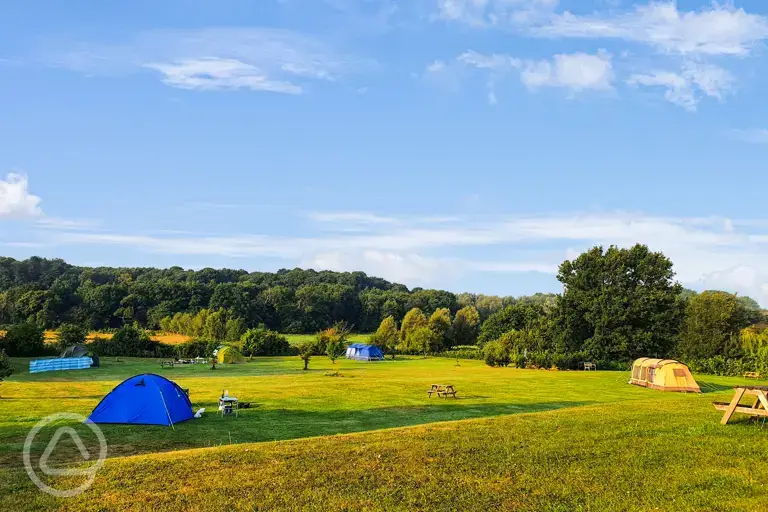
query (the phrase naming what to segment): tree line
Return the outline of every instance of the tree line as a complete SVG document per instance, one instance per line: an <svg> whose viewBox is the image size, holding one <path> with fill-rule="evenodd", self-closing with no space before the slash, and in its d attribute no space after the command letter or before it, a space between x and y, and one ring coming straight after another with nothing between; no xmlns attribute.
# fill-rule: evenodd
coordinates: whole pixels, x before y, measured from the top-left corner
<svg viewBox="0 0 768 512"><path fill-rule="evenodd" d="M168 269L86 268L70 266L62 261L37 258L21 261L0 258L0 323L25 324L25 328L134 329L156 329L188 335L198 341L187 350L207 350L221 342L235 342L247 355L273 355L293 352L278 332L325 332L326 339L346 339L338 334L350 331L375 332L371 339L389 355L469 352L471 347L492 365L572 368L587 360L600 362L603 367L623 366L636 357L678 357L714 373L732 373L741 368L768 364L768 334L764 329L764 313L753 299L718 291L692 292L675 281L672 262L664 255L639 244L631 248L596 247L560 265L557 277L564 287L561 294L539 294L521 298L460 294L439 290L412 289L358 272L344 273L294 269L269 273L206 269L188 272L177 267ZM321 341L306 349L307 354L325 354L327 343ZM123 346L139 347L148 354L159 349L140 340ZM19 355L13 344L14 333L3 342L10 355Z"/></svg>
<svg viewBox="0 0 768 512"><path fill-rule="evenodd" d="M273 273L226 269L185 270L179 267L165 269L145 268L80 267L67 264L64 260L33 257L22 261L0 257L0 325L31 323L47 329L54 329L63 324L76 324L91 330L113 330L129 324L145 329L160 329L163 319L181 314L196 315L203 309L215 312L225 310L230 317L241 319L247 328L263 325L272 330L287 333L311 333L329 328L339 322L345 322L360 332L372 332L387 315L401 321L407 311L415 307L428 311L444 307L454 313L471 301L485 317L516 299L509 297L481 296L418 288L413 289L359 272L338 272L295 269L282 269Z"/></svg>

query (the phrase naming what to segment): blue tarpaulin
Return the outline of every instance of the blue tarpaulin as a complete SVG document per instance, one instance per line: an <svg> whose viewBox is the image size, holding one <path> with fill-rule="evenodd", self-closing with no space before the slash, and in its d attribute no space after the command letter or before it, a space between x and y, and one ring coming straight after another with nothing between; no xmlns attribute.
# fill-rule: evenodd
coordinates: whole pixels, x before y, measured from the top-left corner
<svg viewBox="0 0 768 512"><path fill-rule="evenodd" d="M30 373L37 373L51 371L88 369L94 363L90 357L76 357L74 358L66 358L46 359L34 360L30 361Z"/></svg>
<svg viewBox="0 0 768 512"><path fill-rule="evenodd" d="M160 425L171 426L176 423L188 420L193 417L192 405L187 395L176 383L156 374L142 374L130 378L122 382L103 398L88 418L92 423Z"/></svg>
<svg viewBox="0 0 768 512"><path fill-rule="evenodd" d="M384 355L380 348L374 345L360 344L350 344L346 352L346 358L361 361L379 361L384 360Z"/></svg>

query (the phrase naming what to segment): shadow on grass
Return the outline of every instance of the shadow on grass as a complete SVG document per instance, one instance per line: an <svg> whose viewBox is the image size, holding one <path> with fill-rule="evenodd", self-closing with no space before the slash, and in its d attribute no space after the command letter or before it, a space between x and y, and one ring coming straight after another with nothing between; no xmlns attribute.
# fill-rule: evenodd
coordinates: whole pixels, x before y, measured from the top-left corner
<svg viewBox="0 0 768 512"><path fill-rule="evenodd" d="M719 384L698 380L698 383L703 394L720 392L728 390L733 390L733 385L727 385Z"/></svg>
<svg viewBox="0 0 768 512"><path fill-rule="evenodd" d="M590 405L592 401L569 401L530 403L468 404L450 400L446 402L418 405L352 410L313 411L293 409L264 409L259 403L253 403L250 409L239 410L239 417L218 415L215 405L205 403L206 412L203 418L176 424L174 429L165 427L134 425L100 425L107 440L109 457L123 456L190 448L199 448L231 444L277 441L328 435L345 434L391 428L421 425L429 423L545 411ZM66 444L56 448L58 461L78 461L81 457L77 446ZM20 452L2 450L0 454L0 467L21 466ZM40 455L47 446L53 431L36 439L31 451ZM88 442L88 426L74 423L69 425L82 434L89 451L98 449L96 445ZM18 438L19 447L28 431L11 432L9 427L4 427L1 432L6 440Z"/></svg>

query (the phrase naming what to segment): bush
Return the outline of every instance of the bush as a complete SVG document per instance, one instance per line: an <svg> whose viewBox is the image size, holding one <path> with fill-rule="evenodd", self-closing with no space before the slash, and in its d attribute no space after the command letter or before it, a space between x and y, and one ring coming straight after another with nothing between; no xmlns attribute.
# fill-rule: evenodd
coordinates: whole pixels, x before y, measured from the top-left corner
<svg viewBox="0 0 768 512"><path fill-rule="evenodd" d="M483 350L484 359L486 364L493 367L496 366L505 367L509 365L511 361L509 351L506 345L498 341L493 341L486 344Z"/></svg>
<svg viewBox="0 0 768 512"><path fill-rule="evenodd" d="M24 323L10 326L4 336L0 340L0 350L4 350L9 357L32 357L52 354L52 350L46 349L44 333L43 329L31 323Z"/></svg>
<svg viewBox="0 0 768 512"><path fill-rule="evenodd" d="M212 357L213 352L220 342L198 339L194 339L175 346L179 358L188 359L196 358L200 357L204 358L208 358Z"/></svg>
<svg viewBox="0 0 768 512"><path fill-rule="evenodd" d="M534 351L528 352L526 360L526 367L535 368L539 368L550 369L553 365L552 360L552 354L547 350L543 351Z"/></svg>
<svg viewBox="0 0 768 512"><path fill-rule="evenodd" d="M456 359L461 359L480 360L484 359L483 351L476 346L468 347L464 346L452 350L437 352L430 355L437 357L442 357Z"/></svg>
<svg viewBox="0 0 768 512"><path fill-rule="evenodd" d="M241 339L243 356L271 356L292 355L293 351L286 337L274 331L269 330L263 327L254 329L250 329L244 333Z"/></svg>
<svg viewBox="0 0 768 512"><path fill-rule="evenodd" d="M0 350L0 381L9 376L14 372L14 370L10 363L9 357L7 355L4 350Z"/></svg>

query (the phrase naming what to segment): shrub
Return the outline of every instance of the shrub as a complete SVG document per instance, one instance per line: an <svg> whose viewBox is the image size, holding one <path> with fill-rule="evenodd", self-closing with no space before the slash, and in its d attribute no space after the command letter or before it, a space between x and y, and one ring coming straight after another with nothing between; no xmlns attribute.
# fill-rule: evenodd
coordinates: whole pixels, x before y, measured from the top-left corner
<svg viewBox="0 0 768 512"><path fill-rule="evenodd" d="M4 350L9 357L30 357L48 355L49 352L45 346L44 330L31 323L24 323L10 326L4 336L0 340L0 350Z"/></svg>
<svg viewBox="0 0 768 512"><path fill-rule="evenodd" d="M178 356L179 357L184 359L199 358L197 357L208 358L212 357L213 352L218 344L216 341L211 342L211 341L200 339L195 339L175 346Z"/></svg>
<svg viewBox="0 0 768 512"><path fill-rule="evenodd" d="M498 341L493 341L486 344L483 350L484 359L486 364L493 367L496 366L505 367L509 365L511 361L509 351L506 345Z"/></svg>
<svg viewBox="0 0 768 512"><path fill-rule="evenodd" d="M14 372L14 370L10 363L9 357L7 355L4 350L0 350L0 381L9 376Z"/></svg>
<svg viewBox="0 0 768 512"><path fill-rule="evenodd" d="M267 329L263 327L253 329L249 329L241 338L243 356L270 356L291 355L292 352L291 347L285 336L273 331Z"/></svg>
<svg viewBox="0 0 768 512"><path fill-rule="evenodd" d="M437 352L430 354L437 357L442 357L456 359L461 359L480 360L484 359L483 351L476 346L470 347L462 347L452 350Z"/></svg>
<svg viewBox="0 0 768 512"><path fill-rule="evenodd" d="M316 348L314 343L305 342L300 344L297 348L299 357L303 360L304 364L303 370L308 370L308 367L311 357L315 352Z"/></svg>

